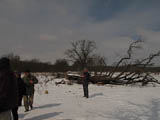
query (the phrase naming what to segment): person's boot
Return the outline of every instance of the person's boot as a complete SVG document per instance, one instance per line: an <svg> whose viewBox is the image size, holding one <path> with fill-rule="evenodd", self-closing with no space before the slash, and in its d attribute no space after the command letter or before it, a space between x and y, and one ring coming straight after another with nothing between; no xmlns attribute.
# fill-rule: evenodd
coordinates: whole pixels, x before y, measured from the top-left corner
<svg viewBox="0 0 160 120"><path fill-rule="evenodd" d="M32 107L34 106L30 105L31 110L34 108Z"/></svg>

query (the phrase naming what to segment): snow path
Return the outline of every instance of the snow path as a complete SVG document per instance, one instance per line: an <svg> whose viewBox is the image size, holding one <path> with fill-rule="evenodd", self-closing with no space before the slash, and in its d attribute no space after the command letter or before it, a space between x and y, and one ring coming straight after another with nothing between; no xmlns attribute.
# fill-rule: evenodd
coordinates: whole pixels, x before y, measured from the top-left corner
<svg viewBox="0 0 160 120"><path fill-rule="evenodd" d="M54 82L51 82L46 85L36 85L36 89L34 103L34 109L28 112L24 112L24 106L20 107L19 112L20 120L160 120L160 87L142 87L144 88L136 87L116 86L110 87L112 86L105 86L89 85L89 92L91 98L87 99L83 97L83 93L82 86L77 84L71 85L63 85L55 86ZM44 94L44 90L48 90L49 94Z"/></svg>

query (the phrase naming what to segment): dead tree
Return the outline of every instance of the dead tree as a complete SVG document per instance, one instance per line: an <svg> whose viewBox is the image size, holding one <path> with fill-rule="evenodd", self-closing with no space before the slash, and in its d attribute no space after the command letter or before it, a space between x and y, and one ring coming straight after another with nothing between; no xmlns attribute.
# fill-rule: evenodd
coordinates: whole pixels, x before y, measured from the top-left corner
<svg viewBox="0 0 160 120"><path fill-rule="evenodd" d="M154 82L159 84L159 81L152 76L150 72L146 71L147 68L153 65L152 61L153 61L154 58L160 56L160 51L156 52L158 53L151 54L146 58L135 60L137 61L133 61L132 56L133 50L136 49L141 48L140 43L142 43L142 41L140 40L134 41L136 42L131 43L127 51L127 56L120 59L117 63L112 71L108 72L106 76L105 77L107 82L105 83L118 84L131 84L139 82L143 84L141 85L145 85L149 83L150 82ZM118 69L121 68L121 69L119 72Z"/></svg>

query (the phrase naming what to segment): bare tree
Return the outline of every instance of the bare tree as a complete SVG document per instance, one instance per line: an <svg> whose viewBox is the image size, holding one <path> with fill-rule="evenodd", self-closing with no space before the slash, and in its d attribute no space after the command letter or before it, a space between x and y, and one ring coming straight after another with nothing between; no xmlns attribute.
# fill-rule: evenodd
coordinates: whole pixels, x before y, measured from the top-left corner
<svg viewBox="0 0 160 120"><path fill-rule="evenodd" d="M88 40L81 40L77 41L71 42L71 49L68 49L65 53L72 62L76 62L79 63L80 66L79 67L80 69L84 69L82 68L87 67L90 59L91 58L94 56L94 52L96 48L96 43L94 41Z"/></svg>
<svg viewBox="0 0 160 120"><path fill-rule="evenodd" d="M142 85L145 85L149 83L150 82L154 82L159 83L158 80L153 77L150 72L146 71L147 68L153 65L152 60L153 62L153 59L159 56L160 56L160 51L156 52L158 53L151 54L147 57L142 59L138 59L134 61L132 57L133 50L141 48L141 46L140 44L144 41L138 40L130 44L130 45L127 51L127 56L120 59L116 64L112 71L109 71L107 75L106 75L104 79L106 83L121 84L132 84L138 82L142 83ZM120 69L120 71L117 70Z"/></svg>

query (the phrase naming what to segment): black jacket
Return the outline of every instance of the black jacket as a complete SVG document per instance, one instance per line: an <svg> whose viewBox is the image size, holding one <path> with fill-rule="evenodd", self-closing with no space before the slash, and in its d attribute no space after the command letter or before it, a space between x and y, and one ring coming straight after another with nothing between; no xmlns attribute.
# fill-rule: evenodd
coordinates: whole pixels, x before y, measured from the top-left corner
<svg viewBox="0 0 160 120"><path fill-rule="evenodd" d="M17 82L13 73L14 72L8 71L0 71L0 113L5 111L10 110L15 107L18 106L18 93Z"/></svg>
<svg viewBox="0 0 160 120"><path fill-rule="evenodd" d="M90 74L88 72L84 72L83 74L84 76L83 85L88 85L88 84L90 80Z"/></svg>
<svg viewBox="0 0 160 120"><path fill-rule="evenodd" d="M17 78L18 88L18 96L20 96L20 97L24 95L26 95L26 88L25 84L21 78Z"/></svg>
<svg viewBox="0 0 160 120"><path fill-rule="evenodd" d="M26 88L25 84L21 78L19 78L21 77L17 78L18 88L18 97L19 97L18 101L18 105L21 106L21 103L23 95L26 95Z"/></svg>

